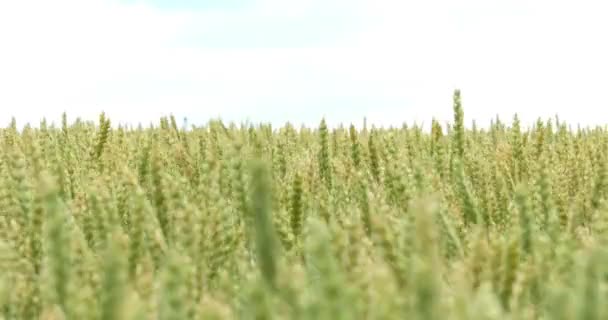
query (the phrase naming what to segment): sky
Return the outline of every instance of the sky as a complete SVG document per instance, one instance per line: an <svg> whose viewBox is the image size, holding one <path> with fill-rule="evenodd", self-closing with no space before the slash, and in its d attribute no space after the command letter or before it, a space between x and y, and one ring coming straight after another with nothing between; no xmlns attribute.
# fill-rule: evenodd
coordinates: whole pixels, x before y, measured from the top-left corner
<svg viewBox="0 0 608 320"><path fill-rule="evenodd" d="M367 123L377 126L400 126L404 123L430 124L432 117L442 122L452 121L452 94L455 89L461 89L466 122L485 126L497 115L508 122L516 112L525 124L557 116L573 125L593 126L608 123L608 43L603 39L608 28L608 2L592 0L565 1L561 0L428 0L422 1L390 0L206 0L53 0L0 1L0 122L7 124L14 116L19 124L29 123L36 125L43 118L57 122L65 111L71 121L77 117L93 121L104 111L114 123L146 125L170 114L199 126L214 118L238 122L269 122L276 126L287 123L317 126L323 117L330 125Z"/></svg>

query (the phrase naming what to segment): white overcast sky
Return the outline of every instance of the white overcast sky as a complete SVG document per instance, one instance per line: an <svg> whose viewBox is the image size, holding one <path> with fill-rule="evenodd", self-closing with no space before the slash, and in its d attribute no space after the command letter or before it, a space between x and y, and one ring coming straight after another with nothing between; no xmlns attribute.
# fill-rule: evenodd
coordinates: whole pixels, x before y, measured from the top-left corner
<svg viewBox="0 0 608 320"><path fill-rule="evenodd" d="M297 124L317 125L323 116L332 124L361 123L364 116L375 125L400 125L404 122L429 123L432 117L446 122L452 119L452 91L461 88L467 123L475 118L482 126L497 114L508 120L516 113L525 121L558 116L572 124L592 125L608 123L608 2L587 0L568 1L550 0L426 0L422 1L390 0L220 0L214 1L136 0L92 0L18 1L0 0L0 121L6 124L13 115L19 123L37 124L42 117L56 121L65 110L71 119L78 117L94 120L103 110L117 123L147 124L168 113L197 125L218 116L227 121L269 121L279 126L287 121Z"/></svg>

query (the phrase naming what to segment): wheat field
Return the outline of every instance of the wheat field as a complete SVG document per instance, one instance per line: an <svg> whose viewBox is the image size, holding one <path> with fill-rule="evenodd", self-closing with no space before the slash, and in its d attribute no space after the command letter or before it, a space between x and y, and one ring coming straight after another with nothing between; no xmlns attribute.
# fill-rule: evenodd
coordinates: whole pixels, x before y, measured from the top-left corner
<svg viewBox="0 0 608 320"><path fill-rule="evenodd" d="M13 319L345 319L608 319L608 217L607 192L608 130L604 127L576 129L555 119L541 119L525 131L516 115L508 126L497 117L488 129L466 128L459 90L454 92L454 121L444 127L434 120L429 134L416 125L399 128L338 127L331 130L323 119L317 128L286 126L224 124L218 119L199 127L179 128L173 116L162 118L157 126L131 128L116 126L102 113L98 122L69 121L66 114L58 126L43 121L35 128L17 129L16 120L0 131L0 319Z"/></svg>

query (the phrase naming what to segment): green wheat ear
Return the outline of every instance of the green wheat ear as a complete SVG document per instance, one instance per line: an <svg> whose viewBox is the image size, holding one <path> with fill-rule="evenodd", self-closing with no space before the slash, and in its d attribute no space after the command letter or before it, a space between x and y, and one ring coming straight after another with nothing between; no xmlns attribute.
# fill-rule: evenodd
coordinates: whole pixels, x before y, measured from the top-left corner
<svg viewBox="0 0 608 320"><path fill-rule="evenodd" d="M119 319L123 311L123 306L126 295L127 267L127 263L123 246L120 242L122 234L115 232L113 236L110 240L104 254L103 265L103 277L100 295L101 297L101 320L106 320Z"/></svg>
<svg viewBox="0 0 608 320"><path fill-rule="evenodd" d="M293 182L291 198L290 211L290 222L293 234L297 242L300 237L302 232L303 216L303 180L300 174L296 172Z"/></svg>
<svg viewBox="0 0 608 320"><path fill-rule="evenodd" d="M595 248L590 248L580 263L578 274L580 280L577 282L578 288L577 302L578 319L604 319L607 315L602 313L602 302L605 298L602 297L602 291L600 285L605 279L606 271L605 265L606 263L606 253L605 249Z"/></svg>
<svg viewBox="0 0 608 320"><path fill-rule="evenodd" d="M333 182L332 172L332 168L329 150L329 134L327 124L324 118L319 127L320 146L319 155L319 165L320 175L326 184L327 188L331 189Z"/></svg>
<svg viewBox="0 0 608 320"><path fill-rule="evenodd" d="M453 173L455 177L455 188L461 203L465 225L468 226L472 224L476 224L480 222L481 216L479 209L467 179L463 163L459 158L454 161Z"/></svg>
<svg viewBox="0 0 608 320"><path fill-rule="evenodd" d="M251 206L252 211L257 255L257 262L262 276L268 286L272 288L276 288L277 261L278 255L278 242L276 232L273 225L271 207L272 194L270 173L267 165L258 160L251 163L251 179L252 183Z"/></svg>
<svg viewBox="0 0 608 320"><path fill-rule="evenodd" d="M418 319L436 319L440 317L441 285L441 276L439 253L439 234L436 224L436 216L439 209L436 198L428 196L414 202L412 210L415 215L415 229L414 246L416 253L413 265L412 279L415 309Z"/></svg>
<svg viewBox="0 0 608 320"><path fill-rule="evenodd" d="M186 288L185 284L184 258L177 252L171 251L168 256L162 274L162 291L158 301L160 306L159 315L159 319L174 320L186 319L187 311Z"/></svg>
<svg viewBox="0 0 608 320"><path fill-rule="evenodd" d="M464 118L464 114L461 102L461 92L459 89L455 89L453 96L453 101L454 123L454 134L453 138L454 148L455 155L461 160L464 158L465 150L465 137Z"/></svg>
<svg viewBox="0 0 608 320"><path fill-rule="evenodd" d="M348 305L352 298L348 287L345 286L345 276L341 271L332 253L331 246L332 236L329 231L326 224L317 219L311 219L307 229L308 233L305 250L306 251L309 276L314 283L313 288L316 298L308 310L311 318L332 320L335 319L352 319L354 315L352 306Z"/></svg>
<svg viewBox="0 0 608 320"><path fill-rule="evenodd" d="M533 218L531 215L531 205L529 199L527 195L528 193L526 188L522 186L518 186L516 190L515 197L515 201L519 210L519 216L521 232L521 243L523 252L527 254L532 254L533 248L533 232L534 234L533 225Z"/></svg>
<svg viewBox="0 0 608 320"><path fill-rule="evenodd" d="M105 113L101 113L99 119L99 131L96 142L95 147L93 151L93 159L99 162L109 137L111 127L111 123L109 119L107 119Z"/></svg>
<svg viewBox="0 0 608 320"><path fill-rule="evenodd" d="M71 259L70 252L70 235L67 223L67 218L65 208L58 195L58 190L54 180L49 175L44 175L41 180L40 191L43 196L47 218L46 229L46 236L48 269L51 292L50 302L56 305L66 315L70 314L69 303L69 288Z"/></svg>
<svg viewBox="0 0 608 320"><path fill-rule="evenodd" d="M360 145L358 135L354 125L351 125L349 129L349 135L351 142L351 155L352 159L355 169L358 169L361 163L361 156Z"/></svg>

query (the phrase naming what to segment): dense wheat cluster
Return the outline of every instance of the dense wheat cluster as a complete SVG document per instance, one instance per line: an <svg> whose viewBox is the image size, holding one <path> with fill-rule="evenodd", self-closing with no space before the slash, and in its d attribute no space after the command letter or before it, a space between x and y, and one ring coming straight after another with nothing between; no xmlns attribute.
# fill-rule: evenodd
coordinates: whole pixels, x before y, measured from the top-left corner
<svg viewBox="0 0 608 320"><path fill-rule="evenodd" d="M201 127L180 128L173 117L163 118L157 127L131 129L113 126L103 113L97 123L64 120L56 127L43 121L39 127L18 130L15 122L0 131L0 318L5 319L382 319L604 319L608 318L608 254L604 246L608 241L607 170L608 133L605 128L573 130L557 119L539 120L530 130L523 130L516 116L509 127L496 118L487 130L465 127L459 91L454 92L454 122L444 127L434 120L430 134L415 126L392 129L329 127L323 120L318 128L225 125L218 120Z"/></svg>

